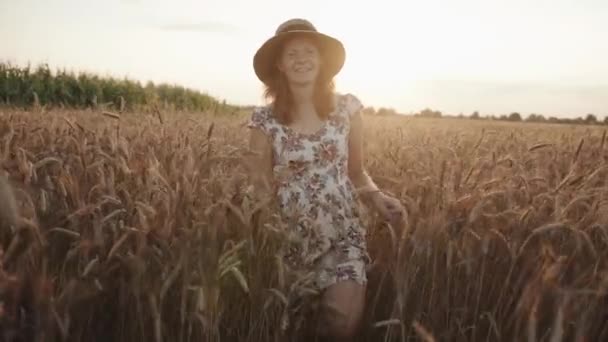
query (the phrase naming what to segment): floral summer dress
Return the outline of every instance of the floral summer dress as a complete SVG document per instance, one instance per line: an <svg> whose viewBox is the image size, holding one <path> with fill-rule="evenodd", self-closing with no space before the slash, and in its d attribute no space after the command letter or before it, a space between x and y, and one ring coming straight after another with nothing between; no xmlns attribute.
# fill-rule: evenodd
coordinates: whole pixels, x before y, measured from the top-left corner
<svg viewBox="0 0 608 342"><path fill-rule="evenodd" d="M290 265L315 272L315 286L321 289L343 280L354 280L361 284L366 282L365 266L370 262L366 249L365 232L360 216L356 194L348 175L348 139L351 116L357 113L362 107L361 103L353 94L338 95L335 109L317 132L311 134L299 133L280 123L274 118L270 107L257 107L253 112L247 127L258 128L271 138L273 153L273 173L278 185L277 195L283 219L297 238L298 243L291 244L284 257Z"/></svg>

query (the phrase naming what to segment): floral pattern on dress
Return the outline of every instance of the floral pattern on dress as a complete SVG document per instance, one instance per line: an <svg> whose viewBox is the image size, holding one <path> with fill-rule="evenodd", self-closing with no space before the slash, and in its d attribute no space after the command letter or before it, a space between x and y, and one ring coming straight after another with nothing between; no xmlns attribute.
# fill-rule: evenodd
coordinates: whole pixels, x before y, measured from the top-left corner
<svg viewBox="0 0 608 342"><path fill-rule="evenodd" d="M365 238L365 230L359 215L357 196L348 174L348 140L351 116L361 111L362 104L353 94L338 95L335 109L323 123L322 127L314 133L309 134L296 132L289 127L281 124L273 117L271 108L267 106L255 108L248 124L249 128L258 128L271 138L273 154L273 172L278 185L277 194L284 222L293 224L298 243L289 247L284 255L290 266L316 271L316 284L320 290L339 281L350 279L362 284L366 282L365 268L369 261Z"/></svg>

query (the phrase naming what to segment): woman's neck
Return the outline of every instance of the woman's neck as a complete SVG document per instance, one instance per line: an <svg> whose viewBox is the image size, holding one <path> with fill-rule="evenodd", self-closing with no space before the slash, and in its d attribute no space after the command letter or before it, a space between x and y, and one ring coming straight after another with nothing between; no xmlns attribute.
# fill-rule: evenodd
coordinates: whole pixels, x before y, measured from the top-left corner
<svg viewBox="0 0 608 342"><path fill-rule="evenodd" d="M290 86L295 112L294 114L298 115L303 112L314 110L314 103L313 99L314 91L314 85L308 85L291 84Z"/></svg>
<svg viewBox="0 0 608 342"><path fill-rule="evenodd" d="M313 99L314 85L312 84L307 84L303 85L299 84L290 84L290 89L292 94L292 98L296 106L304 105L308 103L312 103Z"/></svg>

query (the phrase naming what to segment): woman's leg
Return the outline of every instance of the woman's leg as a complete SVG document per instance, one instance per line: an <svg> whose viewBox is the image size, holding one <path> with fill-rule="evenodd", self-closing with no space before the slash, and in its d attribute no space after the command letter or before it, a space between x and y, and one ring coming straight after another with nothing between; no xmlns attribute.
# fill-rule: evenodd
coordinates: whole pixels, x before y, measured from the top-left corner
<svg viewBox="0 0 608 342"><path fill-rule="evenodd" d="M361 320L364 312L366 287L353 280L344 280L327 287L322 297L320 318L321 322L321 333L329 338L333 341L350 341L356 336L359 331Z"/></svg>

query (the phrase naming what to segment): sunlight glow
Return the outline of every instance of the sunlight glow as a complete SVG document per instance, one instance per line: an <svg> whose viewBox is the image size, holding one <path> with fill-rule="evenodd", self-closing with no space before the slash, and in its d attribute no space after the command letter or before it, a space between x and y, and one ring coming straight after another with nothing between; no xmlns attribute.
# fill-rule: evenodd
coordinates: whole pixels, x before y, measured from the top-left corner
<svg viewBox="0 0 608 342"><path fill-rule="evenodd" d="M608 31L608 3L602 0L506 1L465 0L457 2L445 0L413 1L376 0L372 1L335 1L309 0L304 3L273 0L245 1L240 0L178 1L150 0L114 0L86 3L74 0L58 0L51 2L23 1L0 2L0 58L22 64L48 62L53 67L65 67L158 82L177 83L202 90L236 104L261 103L261 87L252 70L252 56L261 43L272 35L280 22L295 17L308 18L322 31L342 39L347 49L346 65L337 79L339 91L356 93L368 105L393 107L402 112L417 111L427 107L453 113L478 111L500 113L509 111L540 112L566 116L595 112L602 116L608 114L608 99L600 95L608 90L608 44L602 44Z"/></svg>

